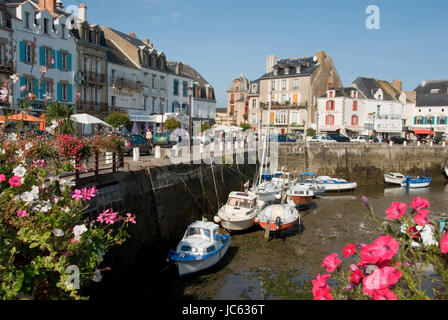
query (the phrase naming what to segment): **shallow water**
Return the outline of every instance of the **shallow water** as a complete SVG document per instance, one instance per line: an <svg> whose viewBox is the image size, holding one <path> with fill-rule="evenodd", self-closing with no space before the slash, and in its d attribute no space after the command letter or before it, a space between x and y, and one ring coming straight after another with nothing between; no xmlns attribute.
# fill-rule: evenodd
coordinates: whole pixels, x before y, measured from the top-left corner
<svg viewBox="0 0 448 320"><path fill-rule="evenodd" d="M386 218L385 211L393 201L399 201L409 204L417 196L426 198L430 203L430 220L435 223L439 217L448 213L448 185L443 183L433 183L430 188L407 190L401 187L370 186L357 188L354 192L330 193L314 201L309 210L301 211L302 226L299 233L298 228L289 231L282 237L273 237L267 242L264 238L264 231L257 227L242 233L231 234L231 254L218 264L205 272L199 273L185 280L181 278L175 281L184 288L183 294L189 297L204 299L311 299L311 280L319 273L325 273L325 269L321 267L323 258L332 253L341 251L349 243L370 243L379 235L375 223L366 218L367 209L359 197L360 194L366 196L378 217Z"/></svg>

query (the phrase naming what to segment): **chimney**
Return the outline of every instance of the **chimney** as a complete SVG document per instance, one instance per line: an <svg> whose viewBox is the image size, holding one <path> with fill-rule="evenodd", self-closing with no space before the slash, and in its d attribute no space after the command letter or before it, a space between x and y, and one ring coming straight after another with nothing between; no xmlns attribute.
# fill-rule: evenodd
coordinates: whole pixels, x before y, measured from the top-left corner
<svg viewBox="0 0 448 320"><path fill-rule="evenodd" d="M79 18L80 22L86 22L87 20L87 7L85 3L81 3L79 7Z"/></svg>
<svg viewBox="0 0 448 320"><path fill-rule="evenodd" d="M63 4L61 0L57 0L56 3L56 8L61 9L65 8L64 7Z"/></svg>
<svg viewBox="0 0 448 320"><path fill-rule="evenodd" d="M150 43L148 44L150 48L153 48L153 43Z"/></svg>
<svg viewBox="0 0 448 320"><path fill-rule="evenodd" d="M56 6L56 0L39 0L39 9L42 10L46 9L52 14L56 13L55 12Z"/></svg>
<svg viewBox="0 0 448 320"><path fill-rule="evenodd" d="M179 75L182 69L182 64L181 62L177 62L176 65L175 70L175 74L178 75Z"/></svg>
<svg viewBox="0 0 448 320"><path fill-rule="evenodd" d="M145 44L149 46L151 44L149 39L145 38L144 40L143 38L143 41Z"/></svg>
<svg viewBox="0 0 448 320"><path fill-rule="evenodd" d="M402 81L398 79L396 80L394 80L391 84L391 86L397 90L397 91L402 92Z"/></svg>
<svg viewBox="0 0 448 320"><path fill-rule="evenodd" d="M325 58L325 52L323 51L317 51L317 61L319 64L323 63L323 62Z"/></svg>
<svg viewBox="0 0 448 320"><path fill-rule="evenodd" d="M132 32L133 33L129 33L130 36L136 37L136 34Z"/></svg>
<svg viewBox="0 0 448 320"><path fill-rule="evenodd" d="M266 57L266 73L268 73L272 71L275 64L277 64L278 59L277 56L273 55L270 55Z"/></svg>

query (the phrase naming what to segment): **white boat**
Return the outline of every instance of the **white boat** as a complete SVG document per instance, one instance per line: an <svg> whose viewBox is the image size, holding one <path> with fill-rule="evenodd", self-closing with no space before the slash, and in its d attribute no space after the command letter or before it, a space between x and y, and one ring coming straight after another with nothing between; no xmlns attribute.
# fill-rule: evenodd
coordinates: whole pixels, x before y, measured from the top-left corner
<svg viewBox="0 0 448 320"><path fill-rule="evenodd" d="M318 197L323 195L325 192L325 187L321 185L318 185L317 181L316 180L315 174L311 172L306 172L299 174L299 178L297 182L307 184L310 188L310 190L314 193L314 197Z"/></svg>
<svg viewBox="0 0 448 320"><path fill-rule="evenodd" d="M428 246L433 245L438 246L438 243L434 235L435 227L429 224L428 224L424 226L417 225L416 228L419 234L420 234L421 240L425 246ZM407 233L408 228L406 224L402 224L400 229L401 233ZM416 241L412 241L411 244L412 248L419 248L420 244Z"/></svg>
<svg viewBox="0 0 448 320"><path fill-rule="evenodd" d="M408 176L402 181L401 185L402 187L417 188L422 188L429 187L432 179L429 177L412 177Z"/></svg>
<svg viewBox="0 0 448 320"><path fill-rule="evenodd" d="M445 173L448 178L448 167L445 167Z"/></svg>
<svg viewBox="0 0 448 320"><path fill-rule="evenodd" d="M358 183L354 182L349 182L343 179L336 178L332 178L327 176L320 176L316 178L317 184L324 187L326 192L327 191L341 191L352 190L356 188Z"/></svg>
<svg viewBox="0 0 448 320"><path fill-rule="evenodd" d="M254 220L258 213L265 207L266 203L265 201L259 200L258 196L253 192L231 192L228 197L228 200L226 204L220 208L213 220L217 223L221 223L222 227L228 230L245 230L256 224Z"/></svg>
<svg viewBox="0 0 448 320"><path fill-rule="evenodd" d="M230 245L230 235L221 235L218 233L219 227L216 223L210 222L196 221L189 225L182 239L175 250L170 251L168 258L177 263L179 274L181 276L203 270L212 266L222 259Z"/></svg>
<svg viewBox="0 0 448 320"><path fill-rule="evenodd" d="M256 222L264 229L269 228L270 231L274 231L283 230L290 228L298 223L300 224L300 215L297 209L289 204L275 204L269 206L265 208L258 214L256 218Z"/></svg>
<svg viewBox="0 0 448 320"><path fill-rule="evenodd" d="M384 180L386 183L393 184L401 185L401 184L405 178L406 177L402 174L400 173L385 173L384 176Z"/></svg>
<svg viewBox="0 0 448 320"><path fill-rule="evenodd" d="M267 202L272 202L281 198L282 187L282 183L278 181L264 181L252 188L252 191L256 193L259 199L259 200Z"/></svg>
<svg viewBox="0 0 448 320"><path fill-rule="evenodd" d="M312 191L310 186L306 183L295 183L291 185L291 186L286 192L288 203L293 206L299 207L304 207L308 205L312 200L314 196L314 192Z"/></svg>
<svg viewBox="0 0 448 320"><path fill-rule="evenodd" d="M272 182L280 186L283 186L285 190L288 188L291 180L290 173L286 172L275 172L272 176L271 182Z"/></svg>

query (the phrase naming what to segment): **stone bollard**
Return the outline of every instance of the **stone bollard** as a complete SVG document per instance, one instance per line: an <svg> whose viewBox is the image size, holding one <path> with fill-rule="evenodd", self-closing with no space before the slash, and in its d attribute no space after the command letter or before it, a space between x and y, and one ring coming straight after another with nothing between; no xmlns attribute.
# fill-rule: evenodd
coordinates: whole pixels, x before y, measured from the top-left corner
<svg viewBox="0 0 448 320"><path fill-rule="evenodd" d="M204 144L202 143L200 143L199 147L199 151L201 154L204 153Z"/></svg>
<svg viewBox="0 0 448 320"><path fill-rule="evenodd" d="M156 146L155 149L155 157L156 159L160 159L161 157L161 146Z"/></svg>
<svg viewBox="0 0 448 320"><path fill-rule="evenodd" d="M404 141L403 144L405 146L407 146L407 141Z"/></svg>
<svg viewBox="0 0 448 320"><path fill-rule="evenodd" d="M433 141L430 142L430 147L433 147Z"/></svg>
<svg viewBox="0 0 448 320"><path fill-rule="evenodd" d="M219 143L219 151L223 151L224 145L222 144L224 144L221 140Z"/></svg>
<svg viewBox="0 0 448 320"><path fill-rule="evenodd" d="M442 146L445 147L446 146L446 142L444 141L443 140Z"/></svg>
<svg viewBox="0 0 448 320"><path fill-rule="evenodd" d="M172 149L173 150L172 153L174 157L178 157L178 146L177 144L173 146Z"/></svg>
<svg viewBox="0 0 448 320"><path fill-rule="evenodd" d="M419 140L417 143L418 148L419 146L420 148L421 143Z"/></svg>
<svg viewBox="0 0 448 320"><path fill-rule="evenodd" d="M226 150L231 150L233 145L233 142L232 141L228 141L226 146Z"/></svg>
<svg viewBox="0 0 448 320"><path fill-rule="evenodd" d="M240 143L240 148L244 148L244 140L241 140Z"/></svg>
<svg viewBox="0 0 448 320"><path fill-rule="evenodd" d="M139 147L134 147L133 150L133 161L139 161L140 157L140 152Z"/></svg>
<svg viewBox="0 0 448 320"><path fill-rule="evenodd" d="M393 141L390 141L389 144L389 146L393 146Z"/></svg>

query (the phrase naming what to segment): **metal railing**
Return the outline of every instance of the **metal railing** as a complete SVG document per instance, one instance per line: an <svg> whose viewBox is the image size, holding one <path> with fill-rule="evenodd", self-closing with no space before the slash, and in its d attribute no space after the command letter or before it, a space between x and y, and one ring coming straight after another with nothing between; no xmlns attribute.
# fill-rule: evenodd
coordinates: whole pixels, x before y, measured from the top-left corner
<svg viewBox="0 0 448 320"><path fill-rule="evenodd" d="M92 176L92 175L97 176L102 173L113 173L117 172L120 168L124 168L124 158L123 154L120 155L115 152L111 152L101 153L95 152L94 155L84 162L77 162L76 160L72 160L75 164L75 168L74 172L66 172L60 175L63 177L70 177L75 176L76 180L79 180L81 177Z"/></svg>

